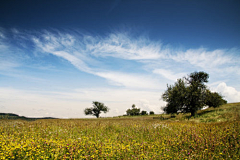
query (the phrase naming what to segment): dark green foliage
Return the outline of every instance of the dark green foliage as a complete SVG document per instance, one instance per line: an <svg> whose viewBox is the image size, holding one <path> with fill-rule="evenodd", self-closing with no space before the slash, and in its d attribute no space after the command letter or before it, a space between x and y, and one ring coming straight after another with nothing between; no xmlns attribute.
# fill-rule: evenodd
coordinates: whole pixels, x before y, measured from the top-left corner
<svg viewBox="0 0 240 160"><path fill-rule="evenodd" d="M152 111L149 112L150 115L154 115L155 113Z"/></svg>
<svg viewBox="0 0 240 160"><path fill-rule="evenodd" d="M227 103L227 101L223 99L223 98L219 93L215 92L210 92L208 89L207 91L206 98L206 102L205 102L207 106L217 108L215 107L219 107L219 106Z"/></svg>
<svg viewBox="0 0 240 160"><path fill-rule="evenodd" d="M207 85L203 84L208 82L209 75L207 73L203 72L195 72L188 75L190 76L184 79L186 80L188 85L187 88L187 94L185 104L186 107L184 109L185 112L190 112L191 114L191 116L195 116L196 112L201 109L202 109L205 104L205 98L206 86Z"/></svg>
<svg viewBox="0 0 240 160"><path fill-rule="evenodd" d="M175 84L176 85L172 85L168 86L167 84L167 89L163 95L162 94L162 99L167 102L167 106L163 109L167 114L172 113L177 113L179 111L183 110L185 105L185 101L187 94L187 89L184 80L180 79L179 78Z"/></svg>
<svg viewBox="0 0 240 160"><path fill-rule="evenodd" d="M178 79L176 83L173 85L167 86L167 90L163 93L162 98L163 100L167 102L167 106L162 109L167 113L177 113L181 112L186 113L191 113L191 116L195 116L196 112L201 109L203 108L203 106L211 104L211 105L218 106L227 102L217 93L208 93L207 86L204 84L208 82L209 75L207 73L203 72L193 72L195 73L191 73L188 77L181 78L183 79ZM207 97L210 95L212 97Z"/></svg>
<svg viewBox="0 0 240 160"><path fill-rule="evenodd" d="M105 113L109 111L109 108L108 107L103 104L105 103L96 102L98 101L93 101L93 107L89 108L86 108L84 111L85 115L93 115L97 117L98 119L100 114L102 111Z"/></svg>
<svg viewBox="0 0 240 160"><path fill-rule="evenodd" d="M134 103L132 106L133 109L136 107Z"/></svg>
<svg viewBox="0 0 240 160"><path fill-rule="evenodd" d="M141 111L141 115L148 115L147 111L143 111L145 110Z"/></svg>
<svg viewBox="0 0 240 160"><path fill-rule="evenodd" d="M128 116L131 116L140 115L140 109L139 108L135 108L135 104L133 104L132 107L132 109L128 109L126 112Z"/></svg>

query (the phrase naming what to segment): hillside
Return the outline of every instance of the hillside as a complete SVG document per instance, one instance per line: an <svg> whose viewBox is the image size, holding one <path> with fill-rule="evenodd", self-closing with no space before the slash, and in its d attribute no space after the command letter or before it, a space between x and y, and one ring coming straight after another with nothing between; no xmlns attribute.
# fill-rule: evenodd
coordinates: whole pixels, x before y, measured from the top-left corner
<svg viewBox="0 0 240 160"><path fill-rule="evenodd" d="M221 106L217 108L209 108L202 110L198 111L196 116L194 117L190 117L190 113L188 114L181 114L181 113L177 115L163 115L164 118L166 118L166 120L179 121L183 121L188 120L186 121L203 122L220 122L231 121L240 120L240 103L230 103Z"/></svg>
<svg viewBox="0 0 240 160"><path fill-rule="evenodd" d="M196 119L196 121L205 122L218 122L231 121L240 120L240 103L231 103L223 105L218 108L209 108L205 110L202 110L198 112L198 116L194 119Z"/></svg>
<svg viewBox="0 0 240 160"><path fill-rule="evenodd" d="M10 113L0 113L0 119L16 119L14 120L19 119L24 120L28 120L32 121L30 120L44 119L55 119L57 118L49 117L35 118L31 118L23 116L20 116L16 114Z"/></svg>
<svg viewBox="0 0 240 160"><path fill-rule="evenodd" d="M198 111L196 116L191 118L190 113L187 113L183 114L183 113L176 114L170 115L172 114L160 114L156 115L140 116L120 116L117 118L124 118L129 119L127 118L138 119L158 119L164 121L185 121L204 122L222 122L229 121L240 120L240 102L236 103L230 103L223 105L218 108L209 108L202 110Z"/></svg>

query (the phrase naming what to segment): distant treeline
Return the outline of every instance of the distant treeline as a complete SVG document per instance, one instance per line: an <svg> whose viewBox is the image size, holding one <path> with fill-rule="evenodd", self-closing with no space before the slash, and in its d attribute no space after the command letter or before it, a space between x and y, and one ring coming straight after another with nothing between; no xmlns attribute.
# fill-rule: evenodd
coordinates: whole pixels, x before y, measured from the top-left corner
<svg viewBox="0 0 240 160"><path fill-rule="evenodd" d="M0 113L0 119L15 119L30 120L31 121L32 120L47 119L58 119L53 117L49 117L35 118L31 118L23 116L20 116L16 114L10 113Z"/></svg>

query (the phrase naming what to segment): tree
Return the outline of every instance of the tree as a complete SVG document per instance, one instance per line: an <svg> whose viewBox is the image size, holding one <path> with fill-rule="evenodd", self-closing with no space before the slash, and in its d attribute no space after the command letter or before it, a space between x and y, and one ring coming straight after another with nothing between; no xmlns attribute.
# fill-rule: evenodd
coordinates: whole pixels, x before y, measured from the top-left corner
<svg viewBox="0 0 240 160"><path fill-rule="evenodd" d="M141 113L141 115L148 115L147 111L142 110Z"/></svg>
<svg viewBox="0 0 240 160"><path fill-rule="evenodd" d="M149 113L150 115L154 115L155 114L154 111L150 111Z"/></svg>
<svg viewBox="0 0 240 160"><path fill-rule="evenodd" d="M90 108L86 108L84 111L85 115L93 115L97 117L98 118L100 117L98 116L102 113L101 112L107 113L109 110L109 108L108 107L103 104L105 103L96 102L98 101L93 101L93 107Z"/></svg>
<svg viewBox="0 0 240 160"><path fill-rule="evenodd" d="M133 109L136 107L134 103L132 106Z"/></svg>
<svg viewBox="0 0 240 160"><path fill-rule="evenodd" d="M208 89L207 91L206 102L205 102L207 106L217 108L215 107L219 107L219 106L227 103L227 101L223 99L223 98L219 93L215 92L210 92Z"/></svg>
<svg viewBox="0 0 240 160"><path fill-rule="evenodd" d="M201 109L202 109L205 104L206 90L207 87L205 86L207 85L203 84L208 82L209 75L207 73L203 72L195 72L188 75L190 76L184 79L186 80L188 85L187 90L185 105L186 107L184 108L185 112L190 112L191 114L191 116L195 116L196 112Z"/></svg>
<svg viewBox="0 0 240 160"><path fill-rule="evenodd" d="M133 104L132 107L132 109L128 109L126 112L128 116L140 115L140 109L135 107L135 104Z"/></svg>
<svg viewBox="0 0 240 160"><path fill-rule="evenodd" d="M163 93L162 98L163 100L167 102L167 105L163 109L167 114L172 113L170 114L177 113L180 111L183 111L183 109L185 105L187 90L186 84L185 83L183 79L178 79L175 85L167 85L167 90Z"/></svg>
<svg viewBox="0 0 240 160"><path fill-rule="evenodd" d="M176 83L173 85L167 85L167 89L162 95L162 99L167 102L167 105L162 109L167 113L177 113L182 112L187 113L191 112L191 116L195 116L196 112L201 109L207 104L209 104L215 99L213 98L208 98L210 94L208 93L207 86L204 84L208 82L209 75L207 73L203 72L193 72L187 77L181 78L183 79L178 79ZM221 100L222 98L218 97L219 99L218 100L223 102L226 100Z"/></svg>

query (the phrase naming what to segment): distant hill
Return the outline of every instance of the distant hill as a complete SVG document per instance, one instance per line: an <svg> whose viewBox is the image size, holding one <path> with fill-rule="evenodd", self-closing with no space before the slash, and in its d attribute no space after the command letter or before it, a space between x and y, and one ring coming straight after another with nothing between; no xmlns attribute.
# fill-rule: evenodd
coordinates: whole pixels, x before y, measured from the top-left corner
<svg viewBox="0 0 240 160"><path fill-rule="evenodd" d="M22 116L16 115L18 114L8 113L0 113L0 119L18 119L27 120L31 120L46 119L56 119L58 118L51 117L47 117L37 118L33 118Z"/></svg>

